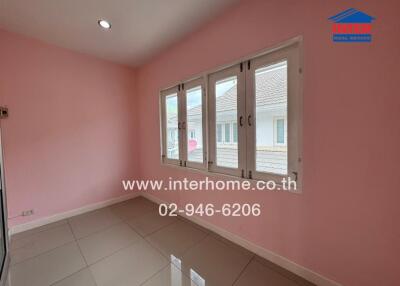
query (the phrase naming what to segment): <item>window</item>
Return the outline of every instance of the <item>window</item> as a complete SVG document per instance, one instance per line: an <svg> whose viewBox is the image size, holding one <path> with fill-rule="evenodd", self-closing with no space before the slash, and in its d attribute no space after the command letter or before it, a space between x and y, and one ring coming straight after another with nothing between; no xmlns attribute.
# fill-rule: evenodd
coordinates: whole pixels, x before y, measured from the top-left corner
<svg viewBox="0 0 400 286"><path fill-rule="evenodd" d="M163 161L173 164L179 164L180 154L180 138L179 131L180 127L179 118L179 103L178 88L173 88L168 90L167 90L162 93L162 107L161 111L162 125L163 151L162 149L163 157Z"/></svg>
<svg viewBox="0 0 400 286"><path fill-rule="evenodd" d="M178 134L177 129L178 131L178 116L177 118L178 112L177 114L178 106L177 96L178 95L174 94L166 97L166 103L167 125L167 129L170 130L171 135L167 143L168 152L167 154L168 158L177 159L179 158L179 153L178 136L174 136Z"/></svg>
<svg viewBox="0 0 400 286"><path fill-rule="evenodd" d="M255 126L256 148L255 152L256 162L256 171L286 175L287 171L287 149L276 147L279 145L283 145L283 141L285 136L285 130L283 125L284 120L287 116L287 61L286 59L277 63L268 64L260 63L261 66L255 69L251 75L252 79L255 81L255 88L253 94L255 97L255 111L256 115Z"/></svg>
<svg viewBox="0 0 400 286"><path fill-rule="evenodd" d="M222 140L218 140L216 151L216 165L229 168L237 168L238 164L238 149L228 147L226 143L229 143L230 139L230 131L229 124L225 123L227 121L234 121L237 117L237 76L231 76L218 80L215 84L215 94L216 110L215 114L217 127L220 131L218 129L218 137L220 132L223 134Z"/></svg>
<svg viewBox="0 0 400 286"><path fill-rule="evenodd" d="M243 97L244 91L244 74L240 72L240 65L236 65L219 72L209 75L208 82L209 91L208 98L209 144L209 170L215 172L224 173L239 176L241 176L242 169L239 165L244 164L245 157L245 153L239 148L238 144L232 144L231 124L237 125L240 117L244 117L238 112L243 109L245 102Z"/></svg>
<svg viewBox="0 0 400 286"><path fill-rule="evenodd" d="M204 136L205 120L204 112L205 108L205 96L204 92L203 79L199 79L183 84L183 93L185 104L185 111L183 116L187 126L184 126L184 133L189 130L185 136L186 140L186 144L184 160L186 166L196 168L206 168L205 151L205 140Z"/></svg>
<svg viewBox="0 0 400 286"><path fill-rule="evenodd" d="M172 164L197 168L205 168L206 164L205 155L205 137L203 136L205 125L205 107L204 80L200 78L161 92L161 114L162 122L161 126L163 142L162 152L163 156L163 162Z"/></svg>
<svg viewBox="0 0 400 286"><path fill-rule="evenodd" d="M257 179L273 179L278 180L284 176L290 176L296 180L299 172L299 140L300 136L299 127L300 112L299 89L299 58L297 46L291 46L251 60L250 69L246 70L247 88L246 93L247 113L250 117L251 121L247 128L247 139L249 143L247 151L247 166L248 176Z"/></svg>
<svg viewBox="0 0 400 286"><path fill-rule="evenodd" d="M255 179L280 181L284 177L289 176L297 180L301 173L301 84L299 40L296 39L282 47L207 75L203 78L180 85L176 88L162 92L162 128L163 138L163 155L169 163L183 160L183 166L208 169L208 171ZM207 95L205 94L204 83L207 79ZM204 104L207 96L207 106Z"/></svg>

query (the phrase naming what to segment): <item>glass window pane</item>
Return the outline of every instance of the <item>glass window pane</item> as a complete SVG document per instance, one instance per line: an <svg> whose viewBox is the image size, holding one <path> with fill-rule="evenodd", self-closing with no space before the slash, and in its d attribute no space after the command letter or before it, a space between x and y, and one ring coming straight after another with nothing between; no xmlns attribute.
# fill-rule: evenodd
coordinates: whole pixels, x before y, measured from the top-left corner
<svg viewBox="0 0 400 286"><path fill-rule="evenodd" d="M222 126L227 122L232 122L237 124L237 77L233 76L216 82L215 88L216 104L216 135L217 139L216 150L216 165L231 168L238 168L238 146L236 145L229 144L230 140L230 134L229 123L227 128L225 128L225 142L222 142Z"/></svg>
<svg viewBox="0 0 400 286"><path fill-rule="evenodd" d="M222 142L222 126L221 124L217 124L217 142Z"/></svg>
<svg viewBox="0 0 400 286"><path fill-rule="evenodd" d="M186 100L187 126L186 130L190 130L187 134L187 143L188 161L197 162L203 163L203 142L202 107L202 90L201 85L193 88L186 91Z"/></svg>
<svg viewBox="0 0 400 286"><path fill-rule="evenodd" d="M226 123L224 129L225 127L225 141L226 143L230 143L230 124L228 123Z"/></svg>
<svg viewBox="0 0 400 286"><path fill-rule="evenodd" d="M238 136L237 123L233 123L232 125L233 141L235 143L239 142L238 141Z"/></svg>
<svg viewBox="0 0 400 286"><path fill-rule="evenodd" d="M165 106L166 110L167 132L167 158L172 159L179 159L179 143L178 120L178 99L177 94L173 94L166 97L166 102Z"/></svg>
<svg viewBox="0 0 400 286"><path fill-rule="evenodd" d="M279 119L277 120L276 121L276 143L279 144L284 144L284 121L283 119Z"/></svg>
<svg viewBox="0 0 400 286"><path fill-rule="evenodd" d="M287 60L282 62L259 68L255 72L256 118L256 171L286 175L287 173L287 129L285 125L287 121Z"/></svg>

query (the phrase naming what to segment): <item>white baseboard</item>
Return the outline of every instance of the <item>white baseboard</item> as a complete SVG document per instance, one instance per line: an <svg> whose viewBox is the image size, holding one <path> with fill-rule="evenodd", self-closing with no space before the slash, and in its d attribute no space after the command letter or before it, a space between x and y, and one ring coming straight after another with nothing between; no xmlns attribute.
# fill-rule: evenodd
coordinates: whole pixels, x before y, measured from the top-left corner
<svg viewBox="0 0 400 286"><path fill-rule="evenodd" d="M319 286L342 286L342 285L317 273L294 262L280 255L259 246L241 237L212 224L198 217L192 216L187 216L183 215L184 217L201 226L212 231L225 238L260 256L301 277ZM146 192L140 194L146 198L158 204L164 203L168 203Z"/></svg>
<svg viewBox="0 0 400 286"><path fill-rule="evenodd" d="M25 231L38 227L72 217L78 215L88 212L115 204L138 196L141 194L134 192L127 195L121 196L104 201L99 202L91 204L75 209L61 213L31 221L26 223L17 225L9 228L9 236Z"/></svg>

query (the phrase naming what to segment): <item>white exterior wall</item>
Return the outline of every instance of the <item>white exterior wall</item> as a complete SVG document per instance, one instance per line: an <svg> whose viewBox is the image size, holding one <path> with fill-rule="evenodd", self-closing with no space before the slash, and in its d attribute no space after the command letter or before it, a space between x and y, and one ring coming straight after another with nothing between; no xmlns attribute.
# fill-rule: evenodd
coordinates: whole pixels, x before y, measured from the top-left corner
<svg viewBox="0 0 400 286"><path fill-rule="evenodd" d="M275 139L274 138L274 119L285 118L285 123L287 123L286 113L284 109L280 109L278 110L267 110L257 113L256 122L256 142L257 146L268 147L273 147Z"/></svg>
<svg viewBox="0 0 400 286"><path fill-rule="evenodd" d="M257 114L256 123L257 146L268 147L274 147L274 119L281 118L285 118L286 124L287 124L286 116L286 112L282 107L281 109L271 110L266 110L262 111ZM199 147L202 146L203 141L202 136L201 123L200 125L201 120L200 116L196 116L191 118L188 123L187 128L188 132L194 129L196 134L196 139ZM219 113L218 118L217 124L231 123L237 121L237 119L234 112L230 111L230 112ZM223 131L223 137L225 134Z"/></svg>

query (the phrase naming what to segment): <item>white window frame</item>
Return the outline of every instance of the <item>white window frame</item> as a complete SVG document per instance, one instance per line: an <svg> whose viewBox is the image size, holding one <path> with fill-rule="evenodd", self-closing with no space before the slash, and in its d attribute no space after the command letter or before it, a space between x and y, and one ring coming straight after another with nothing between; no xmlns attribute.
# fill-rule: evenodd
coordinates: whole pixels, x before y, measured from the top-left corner
<svg viewBox="0 0 400 286"><path fill-rule="evenodd" d="M180 111L182 107L181 106L180 86L174 86L174 87L161 91L160 96L160 104L161 126L161 135L162 141L161 148L162 162L167 164L176 165L181 165L182 159L182 141L180 129L181 123L181 113ZM177 94L178 110L178 137L179 159L168 158L167 142L169 134L167 134L168 130L167 131L166 108L166 98L172 94Z"/></svg>
<svg viewBox="0 0 400 286"><path fill-rule="evenodd" d="M209 163L208 170L211 172L219 173L241 177L244 176L245 161L246 159L245 146L246 142L245 137L245 129L240 127L240 122L243 122L245 113L245 79L243 71L243 64L237 64L227 68L208 75L208 125L209 129L208 133L209 151ZM216 139L216 107L215 84L219 81L233 76L237 76L237 112L238 134L238 168L231 168L223 166L218 166L216 161L217 157L216 150L217 143ZM225 126L223 121L223 124L222 142L224 142L225 136L224 130Z"/></svg>
<svg viewBox="0 0 400 286"><path fill-rule="evenodd" d="M301 132L300 128L301 124L302 107L301 102L300 57L298 44L276 50L276 51L258 57L251 60L250 68L246 73L246 106L247 118L249 118L252 124L248 124L247 129L247 169L249 178L259 180L273 180L276 182L281 182L283 178L290 176L292 180L297 180L297 188L299 188L299 176L301 176L301 170L299 165L301 161L301 155L300 151L301 141ZM288 156L287 165L287 174L283 175L272 173L261 172L256 170L256 137L255 86L255 70L259 68L283 61L287 60L287 85L288 83L287 92L287 139Z"/></svg>
<svg viewBox="0 0 400 286"><path fill-rule="evenodd" d="M204 173L216 173L257 180L273 180L279 184L284 176L270 173L255 172L255 130L255 126L248 126L249 114L251 121L255 122L255 116L254 103L255 97L252 93L254 88L254 76L250 76L263 60L269 63L278 62L284 58L288 59L288 112L285 124L287 131L286 143L288 150L288 175L293 179L297 179L297 192L302 192L302 160L302 91L303 85L302 56L303 48L302 37L298 36L253 55L231 64L202 73L205 99L203 114L203 140L205 164ZM238 77L238 108L237 112L238 140L237 144L238 148L238 168L234 169L215 165L216 153L215 154L216 143L215 108L215 81L235 75ZM160 91L160 110L162 146L162 163L185 166L181 163L188 155L182 151L187 145L182 142L182 132L179 132L180 140L180 160L167 159L165 155L165 123L165 95L178 86ZM183 96L178 96L181 100L179 100L180 110L182 109L182 100ZM231 138L233 143L233 124L231 124ZM222 126L222 143L224 140L224 126ZM183 138L187 139L187 133ZM179 122L183 122L181 117Z"/></svg>
<svg viewBox="0 0 400 286"><path fill-rule="evenodd" d="M201 169L207 169L207 136L206 105L207 107L205 82L204 77L201 77L196 79L183 83L181 92L182 102L182 114L183 130L182 134L183 138L182 142L183 146L183 165L190 168ZM188 161L187 138L188 138L187 129L187 125L186 94L187 90L188 90L200 86L202 94L202 136L203 152L202 156L203 162Z"/></svg>

